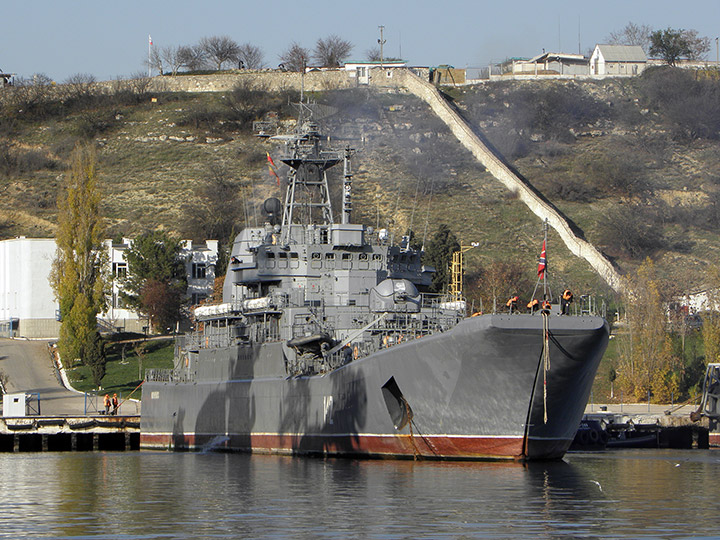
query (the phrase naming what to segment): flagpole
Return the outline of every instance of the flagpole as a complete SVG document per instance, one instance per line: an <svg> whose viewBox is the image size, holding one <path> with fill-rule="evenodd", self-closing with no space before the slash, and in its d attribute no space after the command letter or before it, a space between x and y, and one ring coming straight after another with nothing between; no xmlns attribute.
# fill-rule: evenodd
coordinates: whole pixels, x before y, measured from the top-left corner
<svg viewBox="0 0 720 540"><path fill-rule="evenodd" d="M545 261L546 266L543 272L543 298L547 298L547 263ZM547 240L548 222L546 218L543 224L544 237L543 247L545 251L547 248L546 244ZM545 256L547 261L547 254Z"/></svg>
<svg viewBox="0 0 720 540"><path fill-rule="evenodd" d="M149 35L148 46L148 76L150 79L151 75L151 50L152 42L151 35Z"/></svg>

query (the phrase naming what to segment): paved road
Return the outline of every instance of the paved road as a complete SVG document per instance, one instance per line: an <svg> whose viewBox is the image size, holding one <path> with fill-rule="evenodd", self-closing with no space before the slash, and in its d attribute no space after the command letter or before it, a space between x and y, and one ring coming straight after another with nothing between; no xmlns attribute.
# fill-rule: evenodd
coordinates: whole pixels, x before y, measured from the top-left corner
<svg viewBox="0 0 720 540"><path fill-rule="evenodd" d="M0 339L0 369L8 378L7 393L22 392L40 394L40 414L44 416L55 415L82 415L85 411L85 399L84 395L65 389L57 378L48 349L48 341L35 341Z"/></svg>

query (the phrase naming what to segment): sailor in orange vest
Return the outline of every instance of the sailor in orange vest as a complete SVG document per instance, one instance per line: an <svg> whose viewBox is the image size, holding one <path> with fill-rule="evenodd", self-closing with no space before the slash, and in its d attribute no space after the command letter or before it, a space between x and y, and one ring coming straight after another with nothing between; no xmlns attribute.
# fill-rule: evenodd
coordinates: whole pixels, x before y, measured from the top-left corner
<svg viewBox="0 0 720 540"><path fill-rule="evenodd" d="M551 309L551 303L546 299L544 299L541 305L542 312L549 313Z"/></svg>
<svg viewBox="0 0 720 540"><path fill-rule="evenodd" d="M567 288L563 293L561 297L561 311L563 315L569 315L570 305L573 301L573 296L572 292Z"/></svg>
<svg viewBox="0 0 720 540"><path fill-rule="evenodd" d="M117 415L119 404L118 398L116 393L114 393L112 398L112 402L113 408L112 415Z"/></svg>
<svg viewBox="0 0 720 540"><path fill-rule="evenodd" d="M531 314L532 314L539 309L539 307L540 303L538 299L535 299L531 300L527 305L527 309L528 308Z"/></svg>
<svg viewBox="0 0 720 540"><path fill-rule="evenodd" d="M512 312L517 311L517 305L519 300L519 296L515 295L514 295L507 301L506 305L509 309L509 313L514 313Z"/></svg>
<svg viewBox="0 0 720 540"><path fill-rule="evenodd" d="M109 394L105 394L104 398L104 402L105 414L108 415L110 410L111 402L111 400Z"/></svg>

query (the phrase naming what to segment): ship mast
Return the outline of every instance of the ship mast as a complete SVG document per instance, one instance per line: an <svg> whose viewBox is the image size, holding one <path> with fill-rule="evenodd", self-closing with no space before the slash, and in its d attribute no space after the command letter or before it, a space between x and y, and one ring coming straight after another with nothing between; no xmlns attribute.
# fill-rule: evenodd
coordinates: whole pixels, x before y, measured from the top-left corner
<svg viewBox="0 0 720 540"><path fill-rule="evenodd" d="M352 209L351 194L351 187L353 175L351 171L351 164L350 160L352 153L352 149L348 146L345 150L343 158L344 179L343 184L343 196L342 203L343 207L342 212L342 224L347 224L351 223L351 213Z"/></svg>
<svg viewBox="0 0 720 540"><path fill-rule="evenodd" d="M344 159L340 152L323 149L318 125L312 120L313 107L306 103L300 103L298 123L295 132L291 135L272 137L285 141L285 155L279 159L290 167L283 211L281 243L287 245L293 237L290 229L294 226L314 225L327 226L334 224L328 180L326 171ZM347 163L345 169L345 176L343 198L343 219L349 218L350 205L349 186L352 174ZM345 160L349 157L347 150Z"/></svg>

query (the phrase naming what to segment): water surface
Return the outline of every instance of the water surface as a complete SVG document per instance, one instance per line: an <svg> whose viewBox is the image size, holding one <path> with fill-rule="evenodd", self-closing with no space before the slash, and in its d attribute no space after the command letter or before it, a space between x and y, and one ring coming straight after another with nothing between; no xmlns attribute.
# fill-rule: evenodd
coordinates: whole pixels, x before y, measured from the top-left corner
<svg viewBox="0 0 720 540"><path fill-rule="evenodd" d="M535 464L337 460L208 453L190 454L152 452L0 454L0 538L144 539L237 538L405 539L422 538L687 538L720 536L717 511L720 450L627 450L566 455L565 461Z"/></svg>

